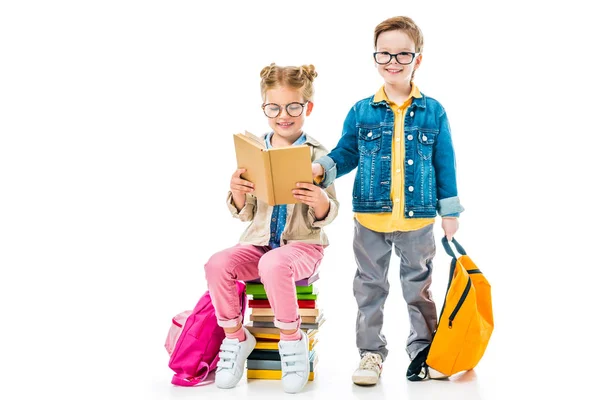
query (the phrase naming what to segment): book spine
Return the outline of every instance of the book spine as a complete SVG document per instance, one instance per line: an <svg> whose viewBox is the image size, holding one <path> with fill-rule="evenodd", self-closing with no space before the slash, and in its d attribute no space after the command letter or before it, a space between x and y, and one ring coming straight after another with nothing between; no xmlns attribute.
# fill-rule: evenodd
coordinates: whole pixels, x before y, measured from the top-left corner
<svg viewBox="0 0 600 400"><path fill-rule="evenodd" d="M262 152L263 156L264 166L265 166L264 170L266 175L265 178L267 186L267 190L268 204L272 206L276 205L276 200L274 194L274 188L272 172L271 163L270 152L263 150Z"/></svg>

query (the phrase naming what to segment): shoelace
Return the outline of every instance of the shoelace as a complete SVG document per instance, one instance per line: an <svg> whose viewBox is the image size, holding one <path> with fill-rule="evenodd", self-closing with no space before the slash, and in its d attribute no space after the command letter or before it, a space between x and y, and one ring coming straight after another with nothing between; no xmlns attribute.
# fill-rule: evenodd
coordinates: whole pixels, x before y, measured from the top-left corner
<svg viewBox="0 0 600 400"><path fill-rule="evenodd" d="M238 354L241 347L239 344L230 344L222 343L220 347L219 358L217 365L218 369L231 369L233 368Z"/></svg>
<svg viewBox="0 0 600 400"><path fill-rule="evenodd" d="M359 369L363 369L370 370L379 371L380 368L377 355L373 354L366 354L361 360L359 367Z"/></svg>

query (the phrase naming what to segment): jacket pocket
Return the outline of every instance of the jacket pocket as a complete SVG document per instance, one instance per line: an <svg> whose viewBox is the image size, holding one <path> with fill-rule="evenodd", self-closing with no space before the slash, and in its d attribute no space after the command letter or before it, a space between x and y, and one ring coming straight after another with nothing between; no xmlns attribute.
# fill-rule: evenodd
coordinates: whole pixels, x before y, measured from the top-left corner
<svg viewBox="0 0 600 400"><path fill-rule="evenodd" d="M373 128L362 128L358 127L358 144L360 153L367 154L373 154L379 151L381 147L381 141L382 131L381 127Z"/></svg>
<svg viewBox="0 0 600 400"><path fill-rule="evenodd" d="M429 160L432 156L434 143L437 135L437 132L432 131L428 130L419 130L417 134L418 140L417 151L422 160Z"/></svg>

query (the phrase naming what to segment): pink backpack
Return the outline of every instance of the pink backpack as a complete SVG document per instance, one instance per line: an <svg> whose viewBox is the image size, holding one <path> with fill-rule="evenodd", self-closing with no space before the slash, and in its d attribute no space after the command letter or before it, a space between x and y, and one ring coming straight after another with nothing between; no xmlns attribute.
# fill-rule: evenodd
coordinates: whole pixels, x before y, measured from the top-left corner
<svg viewBox="0 0 600 400"><path fill-rule="evenodd" d="M209 373L215 369L217 365L220 346L225 336L223 328L218 326L214 308L211 300L209 291L206 291L192 311L185 311L176 315L172 321L172 325L167 336L165 347L170 355L169 366L175 373L172 379L172 384L179 386L194 386L203 382ZM243 319L246 305L245 283L237 281L237 286L240 302L241 314Z"/></svg>

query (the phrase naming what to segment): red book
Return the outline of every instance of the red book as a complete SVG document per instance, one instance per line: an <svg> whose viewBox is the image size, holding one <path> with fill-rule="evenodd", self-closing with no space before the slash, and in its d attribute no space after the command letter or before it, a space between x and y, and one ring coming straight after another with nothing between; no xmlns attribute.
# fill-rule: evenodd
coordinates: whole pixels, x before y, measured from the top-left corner
<svg viewBox="0 0 600 400"><path fill-rule="evenodd" d="M268 300L254 300L252 299L248 301L248 306L252 308L271 308L270 304ZM316 304L316 300L297 300L299 308L315 308Z"/></svg>

